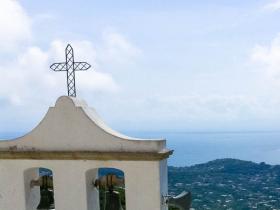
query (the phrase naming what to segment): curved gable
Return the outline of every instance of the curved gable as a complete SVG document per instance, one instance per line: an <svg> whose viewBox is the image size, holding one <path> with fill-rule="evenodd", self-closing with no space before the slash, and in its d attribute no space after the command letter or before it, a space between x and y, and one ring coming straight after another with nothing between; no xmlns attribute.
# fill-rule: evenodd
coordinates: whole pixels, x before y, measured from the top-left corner
<svg viewBox="0 0 280 210"><path fill-rule="evenodd" d="M97 114L94 109L88 107L85 102L77 99L65 96L61 96L57 101L54 107L50 107L46 115L36 128L24 136L13 140L5 141L0 141L0 150L9 151L84 151L107 152L122 152L126 153L137 152L144 153L148 152L161 153L171 152L166 149L166 141L163 139L142 139L132 138L119 133L108 127Z"/></svg>

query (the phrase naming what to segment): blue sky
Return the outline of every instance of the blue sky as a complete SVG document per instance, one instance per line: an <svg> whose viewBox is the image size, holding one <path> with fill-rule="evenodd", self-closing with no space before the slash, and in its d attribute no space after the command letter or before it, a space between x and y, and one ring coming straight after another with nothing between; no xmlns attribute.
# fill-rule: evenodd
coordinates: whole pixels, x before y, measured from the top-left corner
<svg viewBox="0 0 280 210"><path fill-rule="evenodd" d="M46 113L48 107L54 104L57 97L66 94L65 74L52 72L48 67L53 62L63 60L63 50L68 42L73 45L77 59L89 61L93 67L90 71L77 73L78 97L86 100L89 105L93 106L109 125L118 130L169 130L192 131L225 131L280 130L280 76L280 0L255 1L239 1L185 1L181 0L169 1L96 1L88 0L80 1L62 0L58 1L0 0L0 69L1 73L0 94L0 132L26 131L32 129Z"/></svg>

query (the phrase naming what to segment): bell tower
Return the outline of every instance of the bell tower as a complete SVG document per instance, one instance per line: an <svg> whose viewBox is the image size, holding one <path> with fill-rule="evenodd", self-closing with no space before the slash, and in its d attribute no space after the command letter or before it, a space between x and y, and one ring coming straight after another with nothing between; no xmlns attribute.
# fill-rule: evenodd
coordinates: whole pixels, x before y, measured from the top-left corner
<svg viewBox="0 0 280 210"><path fill-rule="evenodd" d="M84 101L68 96L62 96L57 101L54 107L50 107L46 115L36 128L24 136L19 138L7 141L0 141L0 209L7 210L13 210L17 209L24 210L48 209L65 210L101 210L100 206L106 210L122 210L124 204L126 210L165 210L169 209L163 198L168 193L167 176L167 159L173 152L166 148L166 139L141 139L129 137L119 133L108 127L97 114L94 109L90 108Z"/></svg>
<svg viewBox="0 0 280 210"><path fill-rule="evenodd" d="M46 115L36 128L22 137L8 141L0 140L0 210L7 210L122 210L168 210L168 204L178 207L183 210L189 209L190 195L185 193L173 198L168 195L167 158L174 152L166 148L166 139L141 139L129 137L119 133L108 127L97 114L94 109L89 107L85 102L76 98L75 71L83 71L92 67L87 62L74 62L74 51L70 44L65 48L66 62L54 63L50 68L55 71L66 71L67 77L68 96L63 96L58 99L54 107L50 107Z"/></svg>

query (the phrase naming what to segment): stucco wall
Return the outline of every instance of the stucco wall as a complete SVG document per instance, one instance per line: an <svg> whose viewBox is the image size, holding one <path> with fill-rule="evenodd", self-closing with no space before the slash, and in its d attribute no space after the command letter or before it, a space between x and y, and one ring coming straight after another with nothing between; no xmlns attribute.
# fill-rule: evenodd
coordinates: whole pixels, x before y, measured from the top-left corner
<svg viewBox="0 0 280 210"><path fill-rule="evenodd" d="M127 210L166 210L167 208L161 204L161 194L167 194L167 174L165 170L165 161L99 161L89 160L85 161L81 160L54 160L50 161L44 160L0 160L0 210L32 210L26 207L30 201L30 196L34 198L36 204L36 196L30 194L29 183L31 179L26 179L26 174L31 168L42 167L51 169L53 172L56 210L98 210L98 203L93 206L91 202L95 200L90 197L96 193L91 185L91 181L95 178L93 173L87 173L94 171L93 169L108 167L118 168L125 173L126 201ZM36 177L32 172L29 177ZM93 176L91 180L89 174Z"/></svg>

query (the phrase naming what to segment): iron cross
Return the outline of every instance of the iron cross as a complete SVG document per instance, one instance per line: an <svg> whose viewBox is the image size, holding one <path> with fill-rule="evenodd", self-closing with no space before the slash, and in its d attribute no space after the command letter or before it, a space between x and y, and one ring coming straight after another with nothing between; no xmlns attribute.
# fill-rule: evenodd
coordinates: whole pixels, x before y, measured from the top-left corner
<svg viewBox="0 0 280 210"><path fill-rule="evenodd" d="M87 70L92 66L86 62L75 62L74 59L74 53L73 49L70 44L68 44L65 50L66 62L56 63L52 64L50 67L52 70L57 71L66 71L67 73L67 82L68 92L68 96L75 97L76 97L75 75L75 71L83 71Z"/></svg>

